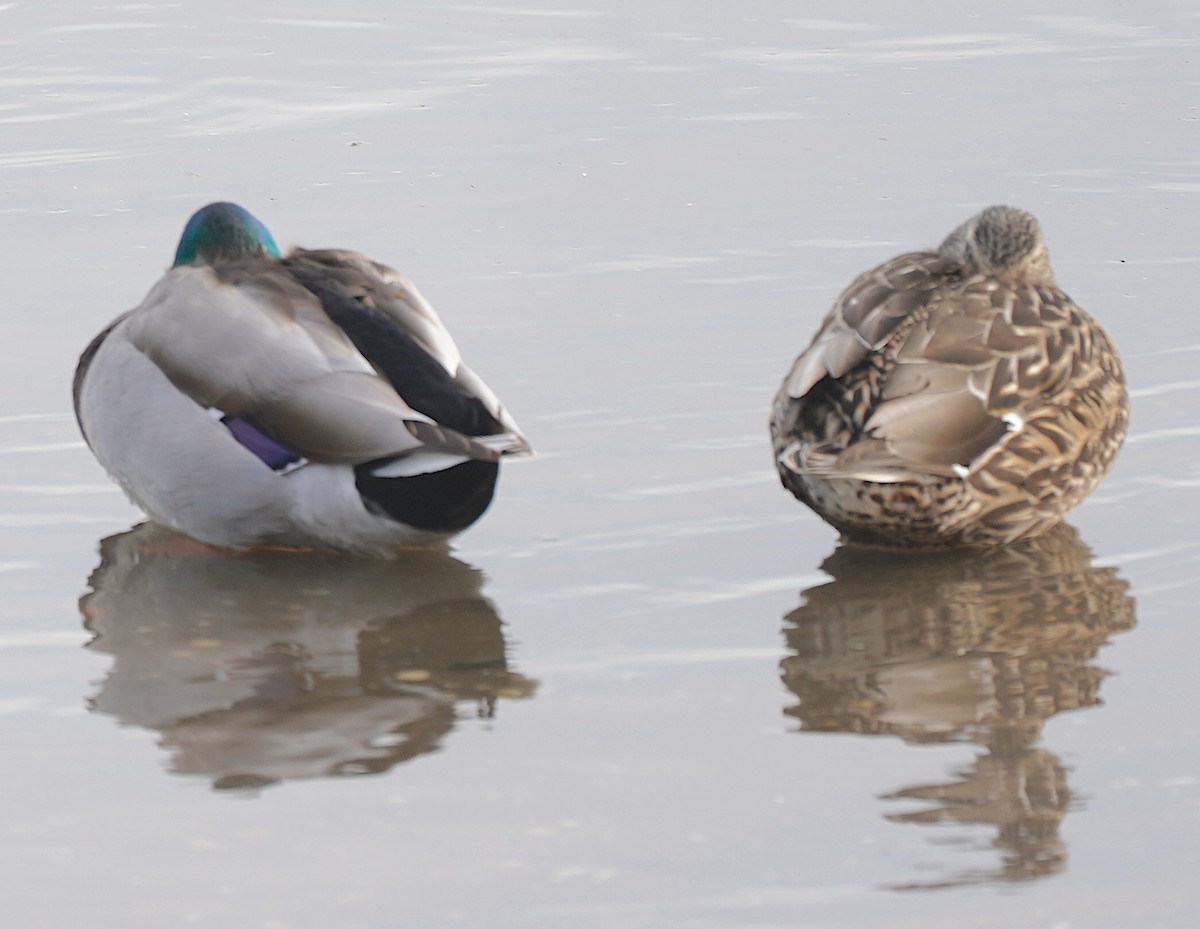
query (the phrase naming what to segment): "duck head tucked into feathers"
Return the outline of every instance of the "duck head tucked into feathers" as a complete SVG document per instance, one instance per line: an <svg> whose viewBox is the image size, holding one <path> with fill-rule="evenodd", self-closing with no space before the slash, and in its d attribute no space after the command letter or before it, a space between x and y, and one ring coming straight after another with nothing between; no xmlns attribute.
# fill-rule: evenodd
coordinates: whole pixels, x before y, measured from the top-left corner
<svg viewBox="0 0 1200 929"><path fill-rule="evenodd" d="M955 228L938 249L906 253L860 275L839 297L808 348L795 361L774 401L770 425L778 472L785 487L852 541L894 547L925 548L996 545L1045 532L1096 486L1113 461L1127 431L1128 401L1118 354L1103 330L1056 285L1038 222L1027 211L995 205Z"/></svg>
<svg viewBox="0 0 1200 929"><path fill-rule="evenodd" d="M1047 286L1054 286L1054 278L1039 223L1033 215L1021 209L1001 205L987 208L955 229L941 244L938 251L948 258L981 273Z"/></svg>
<svg viewBox="0 0 1200 929"><path fill-rule="evenodd" d="M252 545L317 546L384 555L404 545L446 538L474 523L491 502L500 459L531 451L514 420L485 383L469 369L439 317L410 282L391 268L352 251L293 249L282 255L267 227L238 205L216 202L201 209L187 223L171 267L140 305L112 322L83 353L75 376L75 409L84 437L108 472L153 519L210 544L236 547Z"/></svg>
<svg viewBox="0 0 1200 929"><path fill-rule="evenodd" d="M224 260L269 256L275 258L281 258L280 251L267 227L245 209L236 204L225 202L216 202L201 208L188 220L176 251L173 267L195 264L216 264Z"/></svg>

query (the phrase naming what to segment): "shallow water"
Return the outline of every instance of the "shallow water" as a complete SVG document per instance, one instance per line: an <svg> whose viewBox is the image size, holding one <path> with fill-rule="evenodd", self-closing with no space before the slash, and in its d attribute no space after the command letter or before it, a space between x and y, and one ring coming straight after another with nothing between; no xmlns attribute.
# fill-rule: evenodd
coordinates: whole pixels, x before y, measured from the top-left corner
<svg viewBox="0 0 1200 929"><path fill-rule="evenodd" d="M1200 817L1196 604L1199 599L1200 320L1191 309L1200 227L1195 75L1200 19L1188 3L1017 3L976 13L883 4L651 5L609 1L583 7L352 3L335 13L311 5L0 5L0 195L10 265L0 381L0 708L5 712L1 899L26 925L318 927L337 923L588 927L1193 926ZM236 557L162 548L83 448L69 411L69 378L77 353L110 318L139 300L169 261L181 225L194 207L216 198L243 202L285 242L354 247L404 269L440 310L470 361L513 410L541 454L506 468L494 508L447 553L424 553L389 568L334 558ZM836 294L858 271L903 249L934 243L980 205L1018 203L1041 218L1060 282L1121 346L1133 394L1133 430L1115 470L1062 531L1038 544L984 558L874 560L838 550L834 533L777 487L765 433L766 410L779 380Z"/></svg>

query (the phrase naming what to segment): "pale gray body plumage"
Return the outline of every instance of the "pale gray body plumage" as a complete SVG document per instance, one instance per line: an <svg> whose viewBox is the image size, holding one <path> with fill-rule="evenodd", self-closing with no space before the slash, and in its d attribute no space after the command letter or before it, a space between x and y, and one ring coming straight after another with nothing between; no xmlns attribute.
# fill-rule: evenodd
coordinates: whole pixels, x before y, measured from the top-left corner
<svg viewBox="0 0 1200 929"><path fill-rule="evenodd" d="M202 541L219 546L277 545L330 547L375 555L453 535L469 517L450 516L445 530L405 524L363 495L361 480L382 482L442 473L468 462L496 463L502 456L528 454L529 446L497 397L467 366L437 314L402 275L353 251L293 249L286 257L252 239L226 254L213 249L170 269L137 307L115 321L84 353L76 377L76 411L85 439L107 471L151 518ZM370 361L302 280L315 280L371 324L402 334L435 377L441 396L476 409L477 434L466 434L415 408L380 366ZM300 461L294 468L272 467L234 436L221 420L243 420ZM226 217L253 233L253 218L233 205L216 204L199 211L213 227ZM480 490L479 512L491 498L490 483Z"/></svg>

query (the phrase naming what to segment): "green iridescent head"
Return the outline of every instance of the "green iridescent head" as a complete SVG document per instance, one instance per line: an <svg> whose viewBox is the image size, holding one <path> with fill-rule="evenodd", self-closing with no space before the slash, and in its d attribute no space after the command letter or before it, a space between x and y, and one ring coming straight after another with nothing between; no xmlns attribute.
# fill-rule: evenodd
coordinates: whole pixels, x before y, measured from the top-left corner
<svg viewBox="0 0 1200 929"><path fill-rule="evenodd" d="M267 256L279 258L281 254L270 232L258 219L237 204L217 201L202 208L192 215L184 229L175 256L174 267L195 264L211 264L220 260Z"/></svg>

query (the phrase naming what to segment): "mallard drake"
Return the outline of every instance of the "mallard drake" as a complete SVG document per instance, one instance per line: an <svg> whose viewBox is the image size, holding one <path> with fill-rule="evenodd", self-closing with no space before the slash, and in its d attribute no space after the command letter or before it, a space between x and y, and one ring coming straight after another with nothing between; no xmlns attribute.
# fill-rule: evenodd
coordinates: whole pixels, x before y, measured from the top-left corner
<svg viewBox="0 0 1200 929"><path fill-rule="evenodd" d="M74 405L83 437L108 473L151 518L210 545L319 547L381 555L400 547L448 538L478 520L492 499L500 458L531 451L515 422L488 387L466 365L439 317L408 280L393 270L353 251L293 249L283 256L265 225L235 203L213 203L197 211L186 224L172 266L138 306L115 320L84 350L74 377Z"/></svg>
<svg viewBox="0 0 1200 929"><path fill-rule="evenodd" d="M1008 206L992 206L960 225L937 249L903 254L859 276L839 297L808 348L795 361L775 398L770 424L778 472L784 487L852 541L891 547L926 548L999 545L1047 531L1094 488L1111 465L1126 434L1128 396L1117 351L1102 329L1057 286L1039 225L1031 214Z"/></svg>

